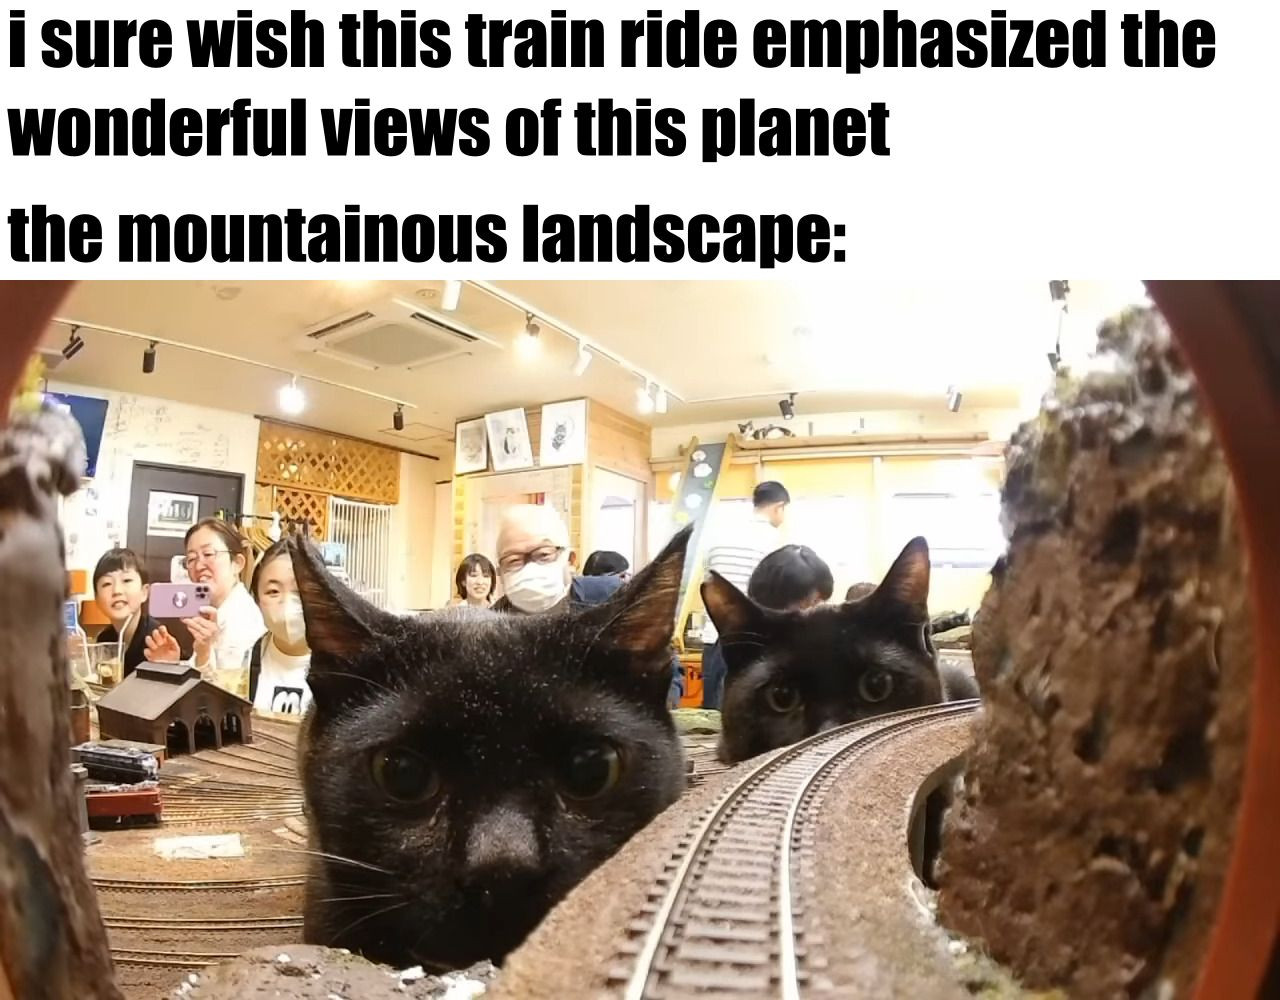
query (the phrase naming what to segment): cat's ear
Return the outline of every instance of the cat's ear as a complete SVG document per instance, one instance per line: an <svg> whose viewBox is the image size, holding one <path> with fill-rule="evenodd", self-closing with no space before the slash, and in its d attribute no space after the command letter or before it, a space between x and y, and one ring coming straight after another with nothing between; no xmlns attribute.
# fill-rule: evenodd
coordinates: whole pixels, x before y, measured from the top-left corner
<svg viewBox="0 0 1280 1000"><path fill-rule="evenodd" d="M307 643L312 652L325 654L343 659L352 659L373 636L382 612L359 597L329 572L315 546L307 540L290 539L289 548L297 587L304 613Z"/></svg>
<svg viewBox="0 0 1280 1000"><path fill-rule="evenodd" d="M700 588L704 605L718 633L724 635L747 632L758 632L763 616L760 607L720 574L710 570Z"/></svg>
<svg viewBox="0 0 1280 1000"><path fill-rule="evenodd" d="M907 543L877 588L865 599L875 605L907 614L909 621L922 622L928 619L928 596L930 577L930 560L927 542L923 537L916 537Z"/></svg>
<svg viewBox="0 0 1280 1000"><path fill-rule="evenodd" d="M652 562L638 573L607 602L584 613L583 619L589 622L597 618L603 630L602 637L610 648L641 658L657 658L668 665L686 552L693 529L690 525L677 533Z"/></svg>

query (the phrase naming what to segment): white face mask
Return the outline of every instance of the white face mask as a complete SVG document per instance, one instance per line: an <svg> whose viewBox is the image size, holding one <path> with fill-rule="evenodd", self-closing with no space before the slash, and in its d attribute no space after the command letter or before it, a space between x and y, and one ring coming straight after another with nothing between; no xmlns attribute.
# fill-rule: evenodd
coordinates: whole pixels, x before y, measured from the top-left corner
<svg viewBox="0 0 1280 1000"><path fill-rule="evenodd" d="M504 574L504 587L507 598L515 608L528 613L535 613L549 609L560 601L568 591L564 560L557 560L551 563L543 564L529 562L513 574Z"/></svg>
<svg viewBox="0 0 1280 1000"><path fill-rule="evenodd" d="M287 594L281 604L270 605L263 609L264 620L271 633L289 645L295 645L305 641L306 635L303 607L298 594Z"/></svg>

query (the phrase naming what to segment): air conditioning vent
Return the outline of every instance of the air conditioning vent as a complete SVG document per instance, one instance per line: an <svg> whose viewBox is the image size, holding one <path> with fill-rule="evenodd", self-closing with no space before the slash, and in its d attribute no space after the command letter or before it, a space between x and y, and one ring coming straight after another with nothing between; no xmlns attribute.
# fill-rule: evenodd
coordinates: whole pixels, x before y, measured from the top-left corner
<svg viewBox="0 0 1280 1000"><path fill-rule="evenodd" d="M388 369L411 370L486 348L499 347L496 342L456 321L439 318L399 299L392 299L383 303L327 320L305 333L299 344L301 349L320 354L369 370Z"/></svg>

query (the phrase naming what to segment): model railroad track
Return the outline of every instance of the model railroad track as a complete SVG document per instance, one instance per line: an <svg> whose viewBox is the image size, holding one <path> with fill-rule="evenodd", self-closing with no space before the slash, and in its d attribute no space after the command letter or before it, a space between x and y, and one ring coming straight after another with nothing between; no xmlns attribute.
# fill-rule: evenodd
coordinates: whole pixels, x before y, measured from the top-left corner
<svg viewBox="0 0 1280 1000"><path fill-rule="evenodd" d="M775 754L730 786L674 848L640 915L630 922L605 979L612 992L629 1000L655 1000L699 994L796 998L823 966L804 930L805 901L800 890L802 873L813 873L814 829L825 791L863 754L921 729L973 713L978 702L960 702L883 716L820 734Z"/></svg>
<svg viewBox="0 0 1280 1000"><path fill-rule="evenodd" d="M302 885L305 881L305 875L219 880L141 880L100 877L93 877L92 881L97 890L114 892L133 891L149 892L158 891L208 891L212 890L253 891Z"/></svg>
<svg viewBox="0 0 1280 1000"><path fill-rule="evenodd" d="M134 966L152 968L181 969L201 969L225 960L237 957L236 953L189 953L111 948L111 954L114 964L122 966Z"/></svg>
<svg viewBox="0 0 1280 1000"><path fill-rule="evenodd" d="M175 918L111 915L103 915L103 922L108 930L166 930L200 932L250 931L267 930L293 930L302 928L303 919L300 915L288 916L229 918Z"/></svg>

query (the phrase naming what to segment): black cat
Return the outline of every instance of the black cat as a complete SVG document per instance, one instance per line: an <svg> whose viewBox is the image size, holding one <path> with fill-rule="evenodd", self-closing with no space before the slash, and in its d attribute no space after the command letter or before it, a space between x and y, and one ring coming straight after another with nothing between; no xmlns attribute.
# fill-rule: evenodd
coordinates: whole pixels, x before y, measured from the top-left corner
<svg viewBox="0 0 1280 1000"><path fill-rule="evenodd" d="M304 936L306 942L344 947L389 964L461 967L486 957L499 962L573 886L681 794L686 782L682 748L666 706L671 664L669 647L689 530L685 530L607 603L583 610L525 616L459 607L416 618L394 616L370 606L331 576L312 547L294 546L292 554L312 656L308 679L314 702L304 721L299 754L314 859L306 893Z"/></svg>
<svg viewBox="0 0 1280 1000"><path fill-rule="evenodd" d="M878 587L866 597L838 605L821 605L805 611L776 611L761 607L716 573L711 573L701 588L704 604L718 631L727 666L722 712L721 759L731 764L835 726L892 711L943 702L945 693L928 631L929 554L926 540L917 537L906 545Z"/></svg>

